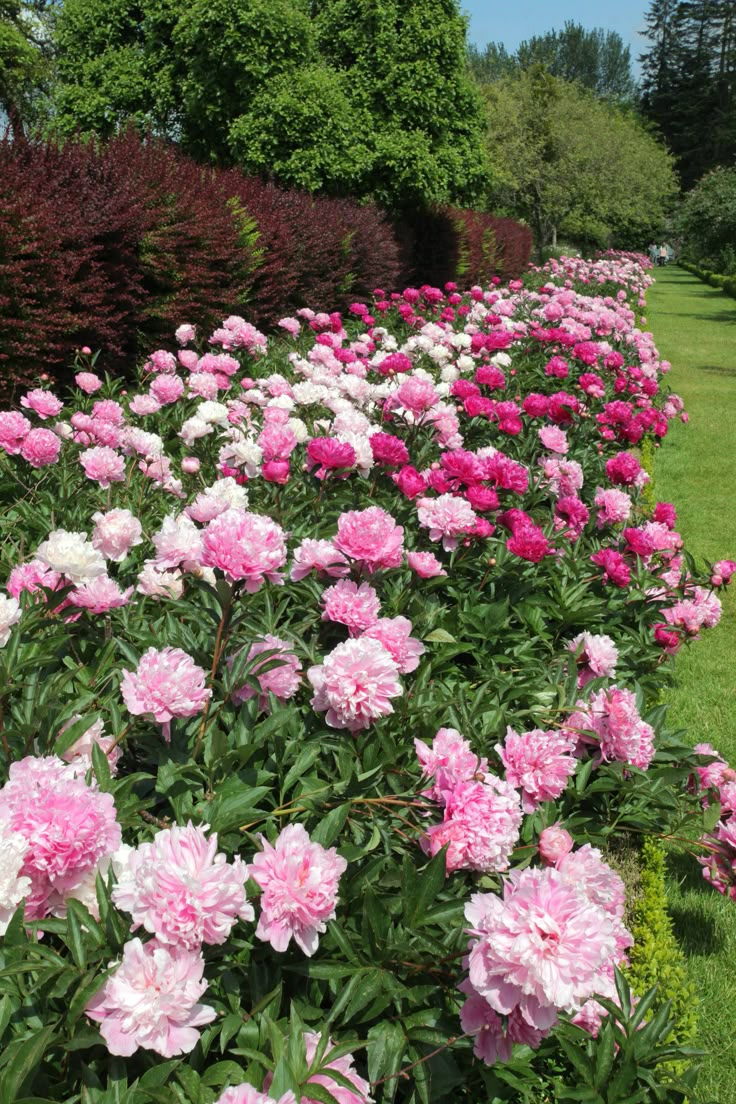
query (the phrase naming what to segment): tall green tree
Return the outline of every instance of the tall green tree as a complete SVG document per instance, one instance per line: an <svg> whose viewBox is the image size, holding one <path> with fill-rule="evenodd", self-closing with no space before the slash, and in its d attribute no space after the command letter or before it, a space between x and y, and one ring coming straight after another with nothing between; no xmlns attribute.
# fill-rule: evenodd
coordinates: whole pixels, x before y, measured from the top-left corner
<svg viewBox="0 0 736 1104"><path fill-rule="evenodd" d="M0 0L0 111L15 130L35 118L38 100L43 93L50 74L50 41L45 18L50 5L44 0Z"/></svg>
<svg viewBox="0 0 736 1104"><path fill-rule="evenodd" d="M435 0L430 20L423 0L67 0L57 21L58 83L54 97L55 121L60 130L110 135L129 119L176 139L186 150L204 161L234 165L314 190L370 196L391 207L442 202L468 202L482 195L488 182L482 103L465 65L466 23L456 0Z"/></svg>
<svg viewBox="0 0 736 1104"><path fill-rule="evenodd" d="M670 157L631 112L600 100L581 86L555 78L540 64L484 88L489 120L487 140L494 157L494 185L489 196L491 203L527 220L533 229L539 253L561 233L589 241L640 244L662 223L677 185Z"/></svg>

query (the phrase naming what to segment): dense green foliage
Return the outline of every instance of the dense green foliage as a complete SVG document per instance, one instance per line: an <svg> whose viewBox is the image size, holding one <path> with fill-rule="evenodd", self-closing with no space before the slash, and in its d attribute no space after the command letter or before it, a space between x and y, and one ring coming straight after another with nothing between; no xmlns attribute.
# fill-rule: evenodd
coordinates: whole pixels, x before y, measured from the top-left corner
<svg viewBox="0 0 736 1104"><path fill-rule="evenodd" d="M194 0L186 5L177 0L67 0L56 21L57 82L53 92L53 124L61 131L110 136L128 119L174 139L200 160L232 165L314 191L369 196L391 207L471 201L481 195L488 178L483 153L481 103L465 65L465 23L456 0L434 4L431 21L419 0L400 3L395 0Z"/></svg>
<svg viewBox="0 0 736 1104"><path fill-rule="evenodd" d="M711 168L732 163L736 154L736 3L732 0L652 0L647 17L647 37L651 45L643 56L642 109L659 128L677 159L684 186L689 187Z"/></svg>
<svg viewBox="0 0 736 1104"><path fill-rule="evenodd" d="M676 187L671 158L632 114L599 100L578 86L552 77L543 67L537 66L491 84L484 89L489 118L488 145L494 164L494 184L490 196L491 205L503 206L530 222L539 251L555 239L558 231L579 240L604 244L612 238L622 243L641 242L661 228L667 207Z"/></svg>
<svg viewBox="0 0 736 1104"><path fill-rule="evenodd" d="M678 228L683 240L683 249L687 256L702 266L725 276L736 275L736 168L719 168L706 175L685 197L679 214Z"/></svg>
<svg viewBox="0 0 736 1104"><path fill-rule="evenodd" d="M468 57L471 69L481 84L515 71L528 69L537 64L545 66L552 75L568 81L576 82L599 96L617 99L632 99L636 87L631 68L630 48L626 46L618 33L598 28L589 30L569 19L562 30L552 30L521 42L515 54L509 54L501 43L490 42L482 52L475 47L469 48Z"/></svg>

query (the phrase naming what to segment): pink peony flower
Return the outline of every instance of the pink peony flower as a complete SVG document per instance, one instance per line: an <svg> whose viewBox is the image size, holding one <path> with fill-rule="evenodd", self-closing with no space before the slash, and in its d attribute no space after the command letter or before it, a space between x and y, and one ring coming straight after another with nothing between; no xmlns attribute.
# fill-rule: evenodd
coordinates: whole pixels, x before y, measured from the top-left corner
<svg viewBox="0 0 736 1104"><path fill-rule="evenodd" d="M194 1050L199 1038L198 1028L212 1021L216 1015L215 1008L197 1003L207 988L207 982L203 979L204 963L201 953L178 947L166 947L153 940L143 945L136 937L125 945L121 963L88 1004L86 1010L87 1017L99 1024L99 1029L111 1054L127 1057L142 1047L168 1058Z"/></svg>
<svg viewBox="0 0 736 1104"><path fill-rule="evenodd" d="M120 562L125 559L132 547L142 543L142 523L127 509L113 509L105 513L97 512L93 514L92 519L95 525L92 535L92 546L111 562Z"/></svg>
<svg viewBox="0 0 736 1104"><path fill-rule="evenodd" d="M540 856L546 865L555 865L573 848L573 840L571 836L566 830L556 824L542 830L539 837L538 847Z"/></svg>
<svg viewBox="0 0 736 1104"><path fill-rule="evenodd" d="M507 781L514 787L521 789L522 808L525 813L533 813L541 802L554 800L562 794L569 778L576 769L577 761L571 754L571 741L557 731L532 730L521 734L507 726L504 745L496 745L496 750L505 768Z"/></svg>
<svg viewBox="0 0 736 1104"><path fill-rule="evenodd" d="M155 377L150 384L150 394L161 405L171 404L179 400L184 393L185 387L184 381L177 375L164 372Z"/></svg>
<svg viewBox="0 0 736 1104"><path fill-rule="evenodd" d="M406 446L402 440L392 435L381 432L371 434L369 441L371 449L375 461L388 467L394 467L398 468L409 463L409 453Z"/></svg>
<svg viewBox="0 0 736 1104"><path fill-rule="evenodd" d="M190 821L185 827L176 826L159 831L151 842L145 842L128 852L112 894L113 904L131 914L133 931L142 926L161 943L198 951L201 944L218 945L225 943L237 919L254 920L254 911L246 901L245 884L248 874L246 865L238 857L228 864L225 854L217 852L217 834L206 837L204 827L194 827Z"/></svg>
<svg viewBox="0 0 736 1104"><path fill-rule="evenodd" d="M81 452L79 458L88 479L98 482L101 488L107 489L113 481L123 481L125 477L125 459L113 449L107 446L97 446Z"/></svg>
<svg viewBox="0 0 736 1104"><path fill-rule="evenodd" d="M106 754L112 776L117 773L117 765L121 755L121 749L112 737L104 737L104 728L102 720L98 720L91 723L89 727L69 748L61 754L61 758L76 769L79 774L85 774L92 769L92 749L96 745ZM77 713L69 722L60 729L59 736L63 734L69 726L82 719Z"/></svg>
<svg viewBox="0 0 736 1104"><path fill-rule="evenodd" d="M44 389L40 388L30 391L20 399L21 406L34 412L43 420L58 416L64 405L52 392Z"/></svg>
<svg viewBox="0 0 736 1104"><path fill-rule="evenodd" d="M449 494L442 494L437 499L419 498L417 502L418 519L421 526L429 530L430 540L441 541L445 550L450 551L458 547L458 537L473 532L478 518L475 512L465 499Z"/></svg>
<svg viewBox="0 0 736 1104"><path fill-rule="evenodd" d="M433 553L429 552L407 552L407 561L410 568L421 578L431 578L448 575L441 563Z"/></svg>
<svg viewBox="0 0 736 1104"><path fill-rule="evenodd" d="M324 607L321 620L337 622L343 624L349 629L351 636L357 636L377 622L380 612L380 601L374 588L367 583L356 584L346 578L327 588L323 593L321 600Z"/></svg>
<svg viewBox="0 0 736 1104"><path fill-rule="evenodd" d="M259 590L265 581L281 583L282 577L278 569L284 566L287 557L285 535L282 528L268 517L232 507L208 523L203 533L204 552L201 561L203 565L218 568L233 582L243 581L248 594Z"/></svg>
<svg viewBox="0 0 736 1104"><path fill-rule="evenodd" d="M512 535L506 542L507 549L520 558L533 563L538 563L553 551L542 529L533 523L523 522L513 527Z"/></svg>
<svg viewBox="0 0 736 1104"><path fill-rule="evenodd" d="M438 402L440 396L431 382L416 376L412 376L403 382L396 392L396 401L418 419Z"/></svg>
<svg viewBox="0 0 736 1104"><path fill-rule="evenodd" d="M280 832L273 846L261 835L263 851L256 854L247 874L256 881L263 890L260 900L261 912L256 932L258 938L271 944L275 951L285 952L292 938L308 957L317 950L319 934L324 932L328 921L335 917L339 880L348 865L334 848L326 849L311 840L301 824L290 824Z"/></svg>
<svg viewBox="0 0 736 1104"><path fill-rule="evenodd" d="M349 564L342 552L338 551L330 541L324 540L316 540L307 538L295 549L293 562L290 574L291 579L296 582L306 577L312 571L325 574L331 577L343 577L349 574Z"/></svg>
<svg viewBox="0 0 736 1104"><path fill-rule="evenodd" d="M276 1100L267 1094L256 1089L248 1083L243 1083L239 1085L226 1089L214 1104L297 1104L297 1100L292 1091L288 1090Z"/></svg>
<svg viewBox="0 0 736 1104"><path fill-rule="evenodd" d="M195 340L196 332L196 327L193 325L188 323L180 324L175 331L175 339L179 345L185 345Z"/></svg>
<svg viewBox="0 0 736 1104"><path fill-rule="evenodd" d="M203 552L202 534L190 518L184 514L168 514L157 533L153 534L152 540L156 551L154 562L159 569L168 569L180 567L185 571L198 571Z"/></svg>
<svg viewBox="0 0 736 1104"><path fill-rule="evenodd" d="M129 404L129 410L133 413L139 416L144 416L157 413L161 408L161 404L153 395L141 393L135 396Z"/></svg>
<svg viewBox="0 0 736 1104"><path fill-rule="evenodd" d="M623 524L629 519L633 506L631 498L626 492L614 488L606 490L598 488L595 498L595 503L599 508L597 519L598 529L607 524Z"/></svg>
<svg viewBox="0 0 736 1104"><path fill-rule="evenodd" d="M450 728L440 728L433 740L431 748L416 737L414 743L416 754L425 776L434 779L431 788L423 791L424 796L443 804L445 791L452 791L458 783L465 781L482 781L488 769L488 762L486 758L480 758L471 748L469 741L465 740L457 730Z"/></svg>
<svg viewBox="0 0 736 1104"><path fill-rule="evenodd" d="M52 590L57 589L61 581L61 576L58 572L50 570L49 566L39 560L35 559L27 563L18 565L11 571L7 585L8 592L15 598L19 597L21 593L25 592L33 594L39 592L42 587ZM45 595L40 595L41 599L45 601Z"/></svg>
<svg viewBox="0 0 736 1104"><path fill-rule="evenodd" d="M311 703L315 711L326 711L326 722L332 728L345 728L354 733L367 728L377 719L393 712L390 699L403 693L396 664L391 655L379 641L362 637L339 644L325 659L322 666L311 667L306 674L316 691Z"/></svg>
<svg viewBox="0 0 736 1104"><path fill-rule="evenodd" d="M610 548L604 548L590 557L590 561L603 569L603 583L610 581L615 585L622 588L628 586L631 578L631 571L622 554Z"/></svg>
<svg viewBox="0 0 736 1104"><path fill-rule="evenodd" d="M511 853L518 840L522 817L519 794L509 783L489 774L483 781L461 781L440 794L445 804L443 822L429 827L421 843L422 849L433 857L447 844L446 862L448 874L459 869L467 869L483 872L500 871L508 868Z"/></svg>
<svg viewBox="0 0 736 1104"><path fill-rule="evenodd" d="M28 918L38 918L63 909L63 902L77 890L121 844L121 833L112 796L86 784L73 768L58 758L29 756L10 765L8 782L0 791L0 824L5 823L12 832L17 832L28 844L21 872L31 880L32 890L25 913Z"/></svg>
<svg viewBox="0 0 736 1104"><path fill-rule="evenodd" d="M338 519L338 530L333 542L335 548L351 560L365 567L369 572L397 567L401 564L403 552L403 528L397 524L391 515L378 506L358 511L343 512Z"/></svg>
<svg viewBox="0 0 736 1104"><path fill-rule="evenodd" d="M25 437L31 429L31 422L19 412L13 411L1 411L0 416L0 449L10 455L16 455L20 453L22 444Z"/></svg>
<svg viewBox="0 0 736 1104"><path fill-rule="evenodd" d="M87 394L93 394L102 388L103 382L95 373L87 371L83 371L75 375L75 382L79 388Z"/></svg>
<svg viewBox="0 0 736 1104"><path fill-rule="evenodd" d="M400 616L393 618L380 618L363 633L363 637L378 640L391 655L398 668L400 674L408 674L417 668L420 656L424 653L425 648L421 641L411 636L412 624L407 618Z"/></svg>
<svg viewBox="0 0 736 1104"><path fill-rule="evenodd" d="M265 634L261 641L253 642L248 651L248 663L261 654L268 653L263 660L249 667L248 674L251 680L256 680L260 689L259 706L260 711L269 711L269 693L273 694L283 703L296 694L300 684L301 663L290 650L291 646L288 642L270 634ZM250 684L246 683L232 692L233 701L240 704L255 696L257 692ZM232 657L227 662L232 669L236 657Z"/></svg>
<svg viewBox="0 0 736 1104"><path fill-rule="evenodd" d="M152 560L148 560L144 565L138 576L136 588L137 592L146 596L161 598L180 599L183 593L184 585L180 570L168 571L159 569Z"/></svg>
<svg viewBox="0 0 736 1104"><path fill-rule="evenodd" d="M552 425L543 427L538 430L538 435L544 447L556 453L565 454L569 449L569 443L565 431L556 426Z"/></svg>
<svg viewBox="0 0 736 1104"><path fill-rule="evenodd" d="M108 612L112 609L124 606L128 603L133 592L132 586L122 591L116 582L107 576L100 576L73 590L69 596L69 602L74 606L86 609L93 614L100 614Z"/></svg>
<svg viewBox="0 0 736 1104"><path fill-rule="evenodd" d="M599 691L593 695L588 703L578 702L578 713L572 714L570 721L575 723L571 726L582 730L584 742L598 742L602 761L617 761L630 764L643 770L647 769L654 755L654 731L651 726L642 720L637 709L635 696L631 691L613 686L609 689Z"/></svg>
<svg viewBox="0 0 736 1104"><path fill-rule="evenodd" d="M575 655L578 668L578 687L582 687L594 678L605 677L614 677L619 656L618 651L612 639L606 635L582 632L566 644L566 648Z"/></svg>
<svg viewBox="0 0 736 1104"><path fill-rule="evenodd" d="M347 475L347 470L353 467L356 462L356 451L349 443L341 442L329 437L311 438L307 446L307 467L319 479L325 479L329 472L342 471Z"/></svg>
<svg viewBox="0 0 736 1104"><path fill-rule="evenodd" d="M164 739L170 741L170 723L173 718L189 718L201 712L213 692L205 687L205 672L182 650L168 646L161 650L151 647L142 655L134 672L124 669L121 690L126 707L133 715L151 715L157 723L162 724Z"/></svg>
<svg viewBox="0 0 736 1104"><path fill-rule="evenodd" d="M58 461L61 445L60 439L52 430L41 428L31 428L21 443L20 453L25 460L35 468L39 468L51 465Z"/></svg>

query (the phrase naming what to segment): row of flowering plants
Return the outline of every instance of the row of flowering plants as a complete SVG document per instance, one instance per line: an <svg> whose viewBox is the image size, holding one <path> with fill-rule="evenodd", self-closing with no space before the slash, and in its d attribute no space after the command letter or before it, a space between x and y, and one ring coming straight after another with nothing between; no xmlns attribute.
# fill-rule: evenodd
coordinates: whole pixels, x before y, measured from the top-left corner
<svg viewBox="0 0 736 1104"><path fill-rule="evenodd" d="M624 883L614 868L617 842L653 833L696 841L708 830L721 835L702 849L706 873L725 893L734 881L728 795L733 775L710 748L689 751L668 728L660 697L677 650L719 620L719 596L736 566L725 560L700 572L682 547L673 506L651 501L638 446L663 437L683 405L664 385L668 367L637 322L648 280L643 258L616 256L553 265L509 286L407 289L334 314L301 309L270 339L236 315L210 334L183 322L169 348L150 352L134 389L103 376L104 358L81 349L70 395L36 387L0 417L3 589L0 595L0 1101L378 1104L382 1101L685 1099L670 1071L683 1063L655 994L631 994L625 976L629 946Z"/></svg>

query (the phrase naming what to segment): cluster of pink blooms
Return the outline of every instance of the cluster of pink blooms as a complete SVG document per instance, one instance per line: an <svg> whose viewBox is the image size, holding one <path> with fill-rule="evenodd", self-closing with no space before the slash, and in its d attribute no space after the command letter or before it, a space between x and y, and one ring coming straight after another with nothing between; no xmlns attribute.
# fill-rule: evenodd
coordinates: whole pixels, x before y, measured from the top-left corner
<svg viewBox="0 0 736 1104"><path fill-rule="evenodd" d="M442 823L429 826L421 842L423 848L431 857L447 846L446 861L448 874L461 869L489 872L508 869L511 853L518 840L522 817L519 794L511 783L488 773L486 760L478 758L472 751L469 744L455 729L438 730L431 748L421 741L415 740L417 755L425 776L432 779L432 786L425 793L444 807Z"/></svg>
<svg viewBox="0 0 736 1104"><path fill-rule="evenodd" d="M577 741L567 731L541 730L537 729L520 734L508 727L503 745L496 745L496 750L504 766L507 782L521 791L522 810L526 813L532 813L541 802L554 800L561 795L578 764L573 752Z"/></svg>
<svg viewBox="0 0 736 1104"><path fill-rule="evenodd" d="M592 746L601 761L606 762L616 761L632 765L642 770L647 769L654 755L654 730L639 714L634 693L624 688L613 686L593 693L588 702L578 702L576 711L571 714L567 721L567 729L577 738L579 745Z"/></svg>
<svg viewBox="0 0 736 1104"><path fill-rule="evenodd" d="M720 818L713 831L700 840L705 849L698 860L703 868L703 876L719 892L736 901L736 772L709 743L701 743L694 746L695 753L708 758L708 763L697 768L694 789L702 795L703 804L708 805L711 795L716 794L720 809Z"/></svg>
<svg viewBox="0 0 736 1104"><path fill-rule="evenodd" d="M523 1043L535 1049L554 1026L561 1011L578 1014L581 1025L596 1033L603 1009L593 1001L596 996L613 996L614 966L623 962L631 939L623 924L624 892L620 878L603 862L598 851L587 846L563 855L554 866L513 871L504 881L502 898L490 893L474 895L465 909L471 936L467 961L468 978L460 987L468 995L460 1014L463 1030L474 1036L474 1053L488 1065L509 1060L513 1043Z"/></svg>

